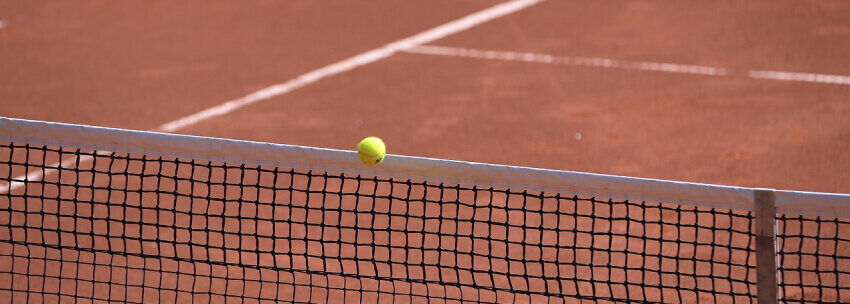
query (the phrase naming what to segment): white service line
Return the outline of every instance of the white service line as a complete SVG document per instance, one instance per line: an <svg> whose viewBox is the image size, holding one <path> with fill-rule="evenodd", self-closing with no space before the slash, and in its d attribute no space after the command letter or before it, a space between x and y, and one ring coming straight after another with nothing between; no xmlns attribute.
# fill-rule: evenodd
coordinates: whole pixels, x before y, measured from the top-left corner
<svg viewBox="0 0 850 304"><path fill-rule="evenodd" d="M1 29L6 26L6 21L4 20L0 20L0 29Z"/></svg>
<svg viewBox="0 0 850 304"><path fill-rule="evenodd" d="M404 39L386 45L299 76L287 82L271 86L234 100L229 101L162 125L152 130L162 132L173 132L185 127L214 117L223 115L256 102L285 94L299 88L336 74L348 71L360 66L375 62L401 51L419 46L462 31L491 20L516 12L546 0L512 0L483 10ZM23 186L28 182L41 180L45 174L56 169L45 169L35 171L21 176L15 177L9 185L0 185L0 193L10 192ZM82 159L79 161L89 161L92 159ZM59 163L50 166L57 167Z"/></svg>
<svg viewBox="0 0 850 304"><path fill-rule="evenodd" d="M291 91L332 75L351 70L357 67L371 63L390 56L398 52L419 46L467 29L477 25L521 10L545 0L513 0L489 8L418 34L386 45L302 75L287 82L268 87L248 95L219 105L165 124L154 130L159 131L172 132L182 128L213 117L223 115L261 100L267 99L285 94Z"/></svg>
<svg viewBox="0 0 850 304"><path fill-rule="evenodd" d="M437 46L420 46L403 51L413 53L433 55L454 56L487 59L555 64L609 68L615 68L637 70L717 76L721 76L730 74L729 69L716 67L650 62L640 62L616 60L614 59L556 56L543 54L497 51L471 49Z"/></svg>
<svg viewBox="0 0 850 304"><path fill-rule="evenodd" d="M677 73L716 76L726 76L736 74L735 70L728 68L667 63L626 61L603 58L593 58L558 56L543 54L514 52L483 50L463 48L424 45L405 50L404 52L420 54L464 57L486 59L529 62L594 67ZM776 71L742 70L747 77L757 79L766 79L842 85L850 85L850 76Z"/></svg>
<svg viewBox="0 0 850 304"><path fill-rule="evenodd" d="M788 81L794 81L818 83L845 85L850 85L850 76L833 75L789 72L777 71L767 71L751 70L747 72L749 78L762 79L766 79Z"/></svg>

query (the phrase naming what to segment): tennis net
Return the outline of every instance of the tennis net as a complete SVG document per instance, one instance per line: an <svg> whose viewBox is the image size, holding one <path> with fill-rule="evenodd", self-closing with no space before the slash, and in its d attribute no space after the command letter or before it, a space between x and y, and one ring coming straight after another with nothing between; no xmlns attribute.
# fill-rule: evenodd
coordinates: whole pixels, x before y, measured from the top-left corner
<svg viewBox="0 0 850 304"><path fill-rule="evenodd" d="M513 303L634 302L670 303L758 301L760 284L775 286L780 302L850 302L850 195L730 187L430 159L391 155L379 167L359 164L355 152L0 118L0 296L15 303L72 301L81 302L289 302L302 303L369 302L439 302ZM771 214L776 265L774 282L759 282L757 237L756 193L770 193L776 213Z"/></svg>

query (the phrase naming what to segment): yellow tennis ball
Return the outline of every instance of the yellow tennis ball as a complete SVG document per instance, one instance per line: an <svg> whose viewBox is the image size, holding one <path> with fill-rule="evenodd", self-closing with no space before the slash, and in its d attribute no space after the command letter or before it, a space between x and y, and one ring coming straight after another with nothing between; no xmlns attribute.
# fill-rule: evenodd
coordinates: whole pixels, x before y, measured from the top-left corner
<svg viewBox="0 0 850 304"><path fill-rule="evenodd" d="M385 156L386 152L386 148L384 142L380 138L374 137L367 137L360 142L357 150L359 159L365 164L370 165L374 165L382 162Z"/></svg>

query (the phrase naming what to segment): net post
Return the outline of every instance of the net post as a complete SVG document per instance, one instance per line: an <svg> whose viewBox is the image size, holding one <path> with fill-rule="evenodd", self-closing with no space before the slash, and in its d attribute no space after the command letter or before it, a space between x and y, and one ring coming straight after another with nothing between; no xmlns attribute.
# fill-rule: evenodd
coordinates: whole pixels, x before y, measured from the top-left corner
<svg viewBox="0 0 850 304"><path fill-rule="evenodd" d="M778 289L776 251L776 242L775 237L776 233L775 218L776 214L774 190L764 189L756 189L754 193L755 209L756 241L757 296L757 300L759 304L775 304L778 300Z"/></svg>

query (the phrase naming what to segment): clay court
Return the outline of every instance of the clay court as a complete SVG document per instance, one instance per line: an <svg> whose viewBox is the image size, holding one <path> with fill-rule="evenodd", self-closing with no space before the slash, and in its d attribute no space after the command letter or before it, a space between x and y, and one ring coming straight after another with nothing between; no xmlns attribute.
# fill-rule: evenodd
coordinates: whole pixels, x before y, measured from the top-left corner
<svg viewBox="0 0 850 304"><path fill-rule="evenodd" d="M729 74L720 76L399 52L391 56L174 131L178 133L352 150L360 138L371 135L384 138L392 154L397 154L750 187L850 193L850 132L847 76L850 72L850 5L840 1L666 2L647 1L582 3L570 1L547 1L426 44L441 47L726 68ZM113 2L102 1L35 3L5 2L2 6L0 98L3 116L153 131L165 124L424 31L494 5L499 1L474 1L443 1L305 2L245 1L238 4ZM842 84L748 78L748 71L774 71L841 76Z"/></svg>
<svg viewBox="0 0 850 304"><path fill-rule="evenodd" d="M736 186L850 194L850 18L850 1L712 1L708 2L610 1L544 1L465 27L443 31L440 37L404 47L388 46L506 1L484 0L446 1L256 1L230 2L186 1L180 3L131 1L33 2L0 1L0 116L18 118L350 150L365 136L383 137L391 154ZM367 58L355 65L351 58Z"/></svg>

